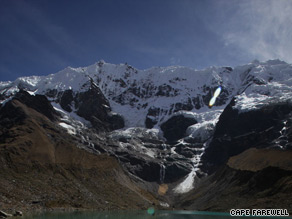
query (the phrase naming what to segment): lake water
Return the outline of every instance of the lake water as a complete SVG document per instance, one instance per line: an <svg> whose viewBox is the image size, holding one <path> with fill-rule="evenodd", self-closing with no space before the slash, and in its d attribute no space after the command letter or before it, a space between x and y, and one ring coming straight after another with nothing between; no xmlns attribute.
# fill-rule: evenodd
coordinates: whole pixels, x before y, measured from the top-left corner
<svg viewBox="0 0 292 219"><path fill-rule="evenodd" d="M58 218L61 219L94 219L125 219L155 219L153 218L162 219L166 218L175 219L231 219L247 218L245 217L232 217L227 213L210 212L182 211L155 211L154 215L148 214L154 212L140 211L116 211L106 212L86 211L80 212L60 213L54 212L56 213L47 213L39 214L31 216L23 217L27 219L29 218L44 219ZM247 217L250 218L259 218L257 217Z"/></svg>

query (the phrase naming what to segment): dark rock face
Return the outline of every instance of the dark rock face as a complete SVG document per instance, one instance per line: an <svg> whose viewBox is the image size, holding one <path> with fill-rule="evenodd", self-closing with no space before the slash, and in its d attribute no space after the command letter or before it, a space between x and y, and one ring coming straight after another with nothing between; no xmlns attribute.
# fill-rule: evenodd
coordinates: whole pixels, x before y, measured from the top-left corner
<svg viewBox="0 0 292 219"><path fill-rule="evenodd" d="M160 174L160 167L159 163L155 162L149 160L141 159L141 157L137 157L133 154L125 153L124 156L119 156L119 159L123 162L125 167L132 173L142 179L149 182L159 182Z"/></svg>
<svg viewBox="0 0 292 219"><path fill-rule="evenodd" d="M124 126L124 122L123 117L118 114L110 114L111 109L108 101L103 94L99 88L90 80L90 87L86 92L73 93L72 90L67 90L60 92L57 95L54 90L50 91L50 95L53 95L53 97L58 97L57 101L59 101L61 107L68 112L72 112L72 104L77 109L76 114L91 122L92 126L99 131L108 131L123 128Z"/></svg>
<svg viewBox="0 0 292 219"><path fill-rule="evenodd" d="M111 130L114 130L123 128L125 126L123 117L121 115L117 114L112 114L114 115L109 115L107 120L108 120L110 127Z"/></svg>
<svg viewBox="0 0 292 219"><path fill-rule="evenodd" d="M119 83L120 87L124 88L128 86L127 85L123 79L121 78L119 79L114 79L114 82Z"/></svg>
<svg viewBox="0 0 292 219"><path fill-rule="evenodd" d="M150 129L154 127L155 124L157 124L157 122L148 117L146 117L145 123L145 127Z"/></svg>
<svg viewBox="0 0 292 219"><path fill-rule="evenodd" d="M224 68L229 72L233 71L233 68L228 66Z"/></svg>
<svg viewBox="0 0 292 219"><path fill-rule="evenodd" d="M58 90L56 89L49 89L51 90L47 90L47 92L45 94L47 97L54 98L57 96L58 92Z"/></svg>
<svg viewBox="0 0 292 219"><path fill-rule="evenodd" d="M176 144L175 147L175 152L179 154L185 156L183 157L191 158L195 155L200 153L202 152L195 150L198 148L202 148L203 146L203 144L201 143L185 143L183 144Z"/></svg>
<svg viewBox="0 0 292 219"><path fill-rule="evenodd" d="M5 95L4 94L0 94L0 100L5 100Z"/></svg>
<svg viewBox="0 0 292 219"><path fill-rule="evenodd" d="M275 140L281 137L281 131L284 127L285 121L291 117L292 113L292 106L288 104L273 104L264 107L258 110L254 110L240 113L232 107L235 105L235 100L232 100L221 115L217 124L213 139L202 158L205 164L204 168L207 172L211 172L215 170L217 166L224 164L228 159L230 157L238 154L252 147L262 148L275 146ZM286 142L288 146L288 141L286 138ZM289 139L289 136L285 137Z"/></svg>
<svg viewBox="0 0 292 219"><path fill-rule="evenodd" d="M71 90L66 90L62 92L60 100L60 105L62 108L68 112L71 112L72 111L71 107L71 103L72 103L74 97L73 96L73 91Z"/></svg>
<svg viewBox="0 0 292 219"><path fill-rule="evenodd" d="M165 168L165 172L164 181L165 183L169 183L174 182L180 179L188 174L191 170L191 165L189 165L185 162L176 162L172 163L167 163Z"/></svg>
<svg viewBox="0 0 292 219"><path fill-rule="evenodd" d="M160 85L157 90L157 93L154 95L159 96L164 96L168 97L177 96L178 94L178 90L177 90L173 88L169 85L165 84L161 85Z"/></svg>
<svg viewBox="0 0 292 219"><path fill-rule="evenodd" d="M152 107L148 109L148 112L146 116L145 124L146 128L150 128L150 129L154 127L154 125L156 125L158 121L154 119L156 118L154 117L158 117L160 113L160 108Z"/></svg>
<svg viewBox="0 0 292 219"><path fill-rule="evenodd" d="M4 106L0 108L0 143L6 142L6 139L10 138L14 139L18 135L13 132L9 129L17 125L23 125L26 118L30 117L27 113L28 109L31 108L38 112L42 114L52 121L57 121L59 115L53 108L50 104L46 97L41 95L32 96L28 93L24 91L19 91L12 100L8 101ZM27 130L29 133L30 131L28 128Z"/></svg>
<svg viewBox="0 0 292 219"><path fill-rule="evenodd" d="M201 96L202 95L199 95L193 98L192 99L193 104L195 108L196 109L200 109L204 104L203 100Z"/></svg>
<svg viewBox="0 0 292 219"><path fill-rule="evenodd" d="M177 115L179 116L174 116L161 125L161 130L163 131L164 135L168 142L174 142L184 137L186 129L190 126L197 123L197 121L193 118L187 118L182 115Z"/></svg>
<svg viewBox="0 0 292 219"><path fill-rule="evenodd" d="M46 96L42 95L34 95L36 96L31 95L27 92L23 90L21 90L17 93L16 93L13 99L17 100L35 110L44 115L48 118L53 121L58 119L59 115L60 116L58 112L56 112L48 100Z"/></svg>
<svg viewBox="0 0 292 219"><path fill-rule="evenodd" d="M188 98L186 102L181 103L177 103L173 105L172 104L172 108L174 108L173 112L177 112L181 110L184 110L189 111L193 109L193 106L191 98Z"/></svg>
<svg viewBox="0 0 292 219"><path fill-rule="evenodd" d="M76 97L75 98L75 105L77 110L77 114L82 117L91 122L92 126L98 130L105 130L109 129L102 123L106 121L107 121L108 114L110 110L108 101L105 98L98 87L92 87L92 88L85 92L77 93Z"/></svg>
<svg viewBox="0 0 292 219"><path fill-rule="evenodd" d="M23 120L27 117L24 111L20 108L15 105L14 101L10 101L6 103L5 106L1 107L0 112L0 126L1 128L0 135L2 138L5 131L5 130L17 124L21 124Z"/></svg>

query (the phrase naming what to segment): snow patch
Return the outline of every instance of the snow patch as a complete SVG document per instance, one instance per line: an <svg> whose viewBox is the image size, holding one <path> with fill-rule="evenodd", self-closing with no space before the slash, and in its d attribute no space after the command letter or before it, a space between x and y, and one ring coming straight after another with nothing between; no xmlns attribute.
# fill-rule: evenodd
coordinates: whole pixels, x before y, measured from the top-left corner
<svg viewBox="0 0 292 219"><path fill-rule="evenodd" d="M183 182L178 185L178 186L173 189L174 192L177 193L186 193L190 191L194 188L194 179L196 175L196 171L194 168L188 175Z"/></svg>
<svg viewBox="0 0 292 219"><path fill-rule="evenodd" d="M37 91L38 90L34 91L27 91L30 95L35 96Z"/></svg>
<svg viewBox="0 0 292 219"><path fill-rule="evenodd" d="M70 125L69 125L65 123L62 122L58 124L60 125L60 126L66 129L68 133L72 135L76 135L76 129Z"/></svg>
<svg viewBox="0 0 292 219"><path fill-rule="evenodd" d="M160 204L159 202L160 206L168 208L169 206L169 204L165 202L160 202Z"/></svg>

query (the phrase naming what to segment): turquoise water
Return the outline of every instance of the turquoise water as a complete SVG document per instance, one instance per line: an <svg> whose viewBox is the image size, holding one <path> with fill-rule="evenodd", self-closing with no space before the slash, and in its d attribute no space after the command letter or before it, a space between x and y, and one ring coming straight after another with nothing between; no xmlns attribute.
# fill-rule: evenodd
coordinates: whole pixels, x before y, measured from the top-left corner
<svg viewBox="0 0 292 219"><path fill-rule="evenodd" d="M167 218L174 219L227 219L232 219L247 218L245 217L230 217L229 213L207 212L183 211L156 211L153 216L146 211L117 211L105 212L87 211L83 212L57 213L46 213L25 217L23 218L29 219L27 218L46 219L56 218L63 219L92 219L90 218L101 219L105 218L108 219L152 219L156 218L161 219ZM250 218L260 218L258 217L247 217ZM273 217L268 217L271 218Z"/></svg>

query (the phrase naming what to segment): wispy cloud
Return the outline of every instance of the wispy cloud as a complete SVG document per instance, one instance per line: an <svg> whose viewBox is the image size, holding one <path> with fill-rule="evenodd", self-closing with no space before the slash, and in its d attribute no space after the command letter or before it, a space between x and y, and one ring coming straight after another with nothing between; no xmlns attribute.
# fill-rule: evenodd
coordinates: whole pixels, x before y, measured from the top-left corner
<svg viewBox="0 0 292 219"><path fill-rule="evenodd" d="M225 20L222 30L220 31L226 46L231 46L239 48L244 53L252 58L257 58L261 60L273 59L278 58L291 63L292 61L292 27L291 29L292 22L292 18L291 14L292 10L292 1L288 0L256 0L252 1L241 1L235 9L236 13L232 14L229 18Z"/></svg>

